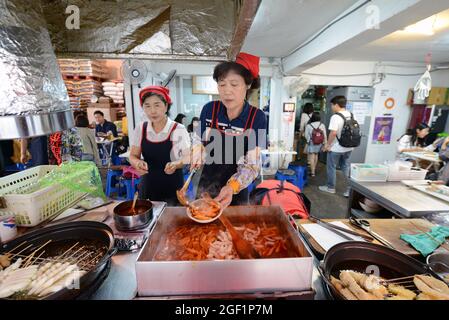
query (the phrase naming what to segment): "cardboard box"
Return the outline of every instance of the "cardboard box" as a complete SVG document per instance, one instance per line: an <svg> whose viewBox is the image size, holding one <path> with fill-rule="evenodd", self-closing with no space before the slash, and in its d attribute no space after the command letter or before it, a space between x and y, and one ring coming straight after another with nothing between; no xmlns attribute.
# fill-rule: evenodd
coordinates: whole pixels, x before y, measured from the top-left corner
<svg viewBox="0 0 449 320"><path fill-rule="evenodd" d="M428 105L445 105L447 101L447 96L448 88L434 87L433 87L430 92L427 102Z"/></svg>

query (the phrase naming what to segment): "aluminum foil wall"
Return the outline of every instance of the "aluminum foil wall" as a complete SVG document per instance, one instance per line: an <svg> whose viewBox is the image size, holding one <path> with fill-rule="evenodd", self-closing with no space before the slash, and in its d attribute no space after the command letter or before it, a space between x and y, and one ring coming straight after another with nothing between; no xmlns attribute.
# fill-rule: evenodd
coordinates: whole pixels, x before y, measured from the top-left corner
<svg viewBox="0 0 449 320"><path fill-rule="evenodd" d="M29 1L21 0L0 0L0 116L37 114L60 111L70 109L69 98L59 70L51 42L42 13L42 9L38 2L34 2L31 6Z"/></svg>
<svg viewBox="0 0 449 320"><path fill-rule="evenodd" d="M58 54L95 53L116 53L163 54L217 56L224 56L232 38L236 19L236 4L235 0L137 0L73 0L69 1L61 0L42 0L43 7L45 16L55 50ZM77 6L80 10L80 29L65 29L65 22L68 16L64 11L69 4Z"/></svg>

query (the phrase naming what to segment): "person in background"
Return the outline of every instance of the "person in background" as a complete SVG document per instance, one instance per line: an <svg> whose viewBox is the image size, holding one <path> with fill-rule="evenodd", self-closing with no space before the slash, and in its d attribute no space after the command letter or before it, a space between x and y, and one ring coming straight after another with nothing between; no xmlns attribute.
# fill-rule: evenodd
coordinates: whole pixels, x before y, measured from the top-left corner
<svg viewBox="0 0 449 320"><path fill-rule="evenodd" d="M62 157L64 161L94 161L98 167L101 165L100 157L95 139L94 132L89 127L89 123L87 117L81 113L75 120L76 127L65 131L62 138L62 143L64 151Z"/></svg>
<svg viewBox="0 0 449 320"><path fill-rule="evenodd" d="M439 156L441 160L445 163L443 167L436 173L430 175L430 180L437 180L432 183L438 184L442 184L448 186L449 186L449 137L446 137L440 147Z"/></svg>
<svg viewBox="0 0 449 320"><path fill-rule="evenodd" d="M144 122L137 126L134 132L130 155L130 164L141 174L142 178L140 193L140 198L166 202L170 205L178 205L176 191L182 188L184 180L182 169L184 165L182 158L189 157L190 151L190 141L188 133L183 125L173 121L168 116L169 110L171 106L171 99L167 88L159 86L149 86L141 90L139 94L140 102L144 112L149 121Z"/></svg>
<svg viewBox="0 0 449 320"><path fill-rule="evenodd" d="M96 125L96 135L100 137L104 137L108 135L109 132L111 132L115 138L116 136L117 138L118 134L116 125L112 122L106 120L102 111L98 110L94 112L94 114Z"/></svg>
<svg viewBox="0 0 449 320"><path fill-rule="evenodd" d="M29 152L31 155L31 166L49 165L48 148L48 138L45 134L44 136L33 137L29 139L21 139L21 163L26 164L29 160L27 154L27 150L29 146Z"/></svg>
<svg viewBox="0 0 449 320"><path fill-rule="evenodd" d="M312 115L314 111L314 108L312 103L306 103L303 107L303 112L301 115L300 121L300 125L299 129L301 137L304 137L305 133L305 128L311 119Z"/></svg>
<svg viewBox="0 0 449 320"><path fill-rule="evenodd" d="M299 127L299 136L297 139L297 143L296 147L297 155L295 156L295 160L303 158L306 153L307 155L307 144L305 136L305 128L306 126L309 122L311 118L312 114L314 110L313 105L312 103L306 103L303 107L303 111L301 115ZM310 164L308 161L308 166L310 169Z"/></svg>
<svg viewBox="0 0 449 320"><path fill-rule="evenodd" d="M428 135L430 131L430 127L425 123L420 123L413 129L408 130L407 133L402 136L398 139L397 154L397 158L404 160L409 160L411 159L402 153L406 152L434 151L436 147L432 144L426 147L425 139Z"/></svg>
<svg viewBox="0 0 449 320"><path fill-rule="evenodd" d="M350 167L350 158L353 148L342 147L338 141L345 123L344 119L348 120L351 118L351 114L346 108L347 100L345 96L337 96L331 99L332 110L334 113L330 119L329 130L329 134L327 142L322 151L328 152L327 157L327 185L321 186L320 185L319 190L327 193L336 194L336 171L338 166L340 166L346 180L346 190L343 195L348 198L349 194L349 186L348 182Z"/></svg>
<svg viewBox="0 0 449 320"><path fill-rule="evenodd" d="M314 177L316 173L316 168L318 161L318 155L322 148L327 143L326 130L325 125L321 121L320 112L313 112L311 118L309 122L305 128L305 137L307 144L306 146L307 152L308 161L310 165L311 172L311 176ZM314 141L322 141L321 143L315 144Z"/></svg>
<svg viewBox="0 0 449 320"><path fill-rule="evenodd" d="M200 119L197 117L193 117L191 123L188 125L187 130L189 132L192 144L196 144L196 143L201 141L200 134L201 136L200 123Z"/></svg>
<svg viewBox="0 0 449 320"><path fill-rule="evenodd" d="M186 126L184 122L186 117L184 114L180 113L179 113L174 120L176 122L183 125L184 126Z"/></svg>

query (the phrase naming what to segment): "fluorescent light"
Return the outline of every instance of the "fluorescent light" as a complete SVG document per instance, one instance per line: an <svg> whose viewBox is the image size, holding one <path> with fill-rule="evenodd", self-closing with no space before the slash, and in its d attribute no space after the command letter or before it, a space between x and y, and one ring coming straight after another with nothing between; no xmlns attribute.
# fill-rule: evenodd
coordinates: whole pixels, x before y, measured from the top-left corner
<svg viewBox="0 0 449 320"><path fill-rule="evenodd" d="M437 17L438 16L433 16L426 19L420 21L414 24L407 26L404 30L405 32L410 33L417 34L426 35L430 36L435 34L435 24Z"/></svg>

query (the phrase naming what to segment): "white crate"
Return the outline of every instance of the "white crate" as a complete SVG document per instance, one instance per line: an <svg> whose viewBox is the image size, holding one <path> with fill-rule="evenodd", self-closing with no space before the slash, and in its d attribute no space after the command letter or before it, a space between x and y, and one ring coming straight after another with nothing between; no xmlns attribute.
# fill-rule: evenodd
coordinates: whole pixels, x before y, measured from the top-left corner
<svg viewBox="0 0 449 320"><path fill-rule="evenodd" d="M351 164L351 179L358 181L365 182L386 182L388 177L388 167L384 165L374 164Z"/></svg>
<svg viewBox="0 0 449 320"><path fill-rule="evenodd" d="M25 194L20 194L20 190L23 190L31 186L41 178L58 166L37 166L32 168L10 175L0 179L0 216L13 215L17 225L30 227L35 226L41 222L48 219L77 202L85 193L80 192L56 185L43 188L31 193Z"/></svg>
<svg viewBox="0 0 449 320"><path fill-rule="evenodd" d="M400 170L396 167L394 167L390 166L389 171L388 177L388 181L392 181L413 180L425 180L428 170L423 169L419 168L413 168L413 171L411 168L407 170Z"/></svg>

